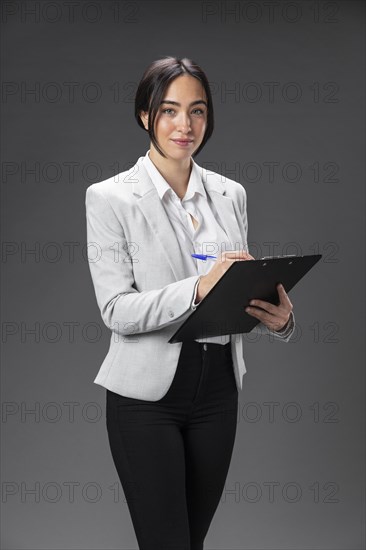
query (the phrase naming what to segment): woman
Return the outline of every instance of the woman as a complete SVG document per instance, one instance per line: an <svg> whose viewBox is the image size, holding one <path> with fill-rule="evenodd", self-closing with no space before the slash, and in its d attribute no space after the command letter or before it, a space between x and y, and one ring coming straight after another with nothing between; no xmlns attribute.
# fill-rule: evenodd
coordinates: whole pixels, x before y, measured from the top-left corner
<svg viewBox="0 0 366 550"><path fill-rule="evenodd" d="M238 394L245 369L242 351L243 335L227 335L172 344L167 341L233 263L254 259L247 251L246 194L241 184L200 167L192 160L204 146L212 134L214 124L212 99L207 78L201 68L191 60L166 57L154 62L147 68L138 87L135 100L136 122L149 133L150 148L130 170L89 187L86 194L88 258L96 296L103 320L112 331L110 348L94 382L106 388L107 429L112 456L123 488L140 550L200 550L221 497L231 458L236 432ZM283 287L279 286L279 306L256 300L247 312L261 321L260 327L285 341L289 339L294 329L292 306ZM194 253L217 254L218 259L210 263L191 257Z"/></svg>

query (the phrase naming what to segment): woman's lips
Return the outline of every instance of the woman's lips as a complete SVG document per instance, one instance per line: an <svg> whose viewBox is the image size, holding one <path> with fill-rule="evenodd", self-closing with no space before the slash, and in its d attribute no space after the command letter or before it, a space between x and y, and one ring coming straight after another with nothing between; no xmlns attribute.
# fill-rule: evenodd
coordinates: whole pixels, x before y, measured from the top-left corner
<svg viewBox="0 0 366 550"><path fill-rule="evenodd" d="M189 146L192 142L193 144L193 140L186 141L176 140L171 140L175 143L180 146L185 147Z"/></svg>

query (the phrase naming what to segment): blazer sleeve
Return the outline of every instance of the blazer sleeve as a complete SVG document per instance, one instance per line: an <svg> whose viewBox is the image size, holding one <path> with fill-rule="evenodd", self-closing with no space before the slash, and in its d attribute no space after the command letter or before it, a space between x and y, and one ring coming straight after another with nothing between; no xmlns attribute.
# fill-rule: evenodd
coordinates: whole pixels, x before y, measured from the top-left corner
<svg viewBox="0 0 366 550"><path fill-rule="evenodd" d="M291 312L289 320L287 324L280 331L276 331L268 329L268 327L261 322L253 329L256 333L269 334L276 338L286 342L290 339L293 334L295 330L295 318L293 312ZM242 185L241 202L241 213L244 226L245 230L245 242L247 243L248 224L247 211L246 205L247 201L246 191Z"/></svg>
<svg viewBox="0 0 366 550"><path fill-rule="evenodd" d="M159 289L139 292L134 286L134 279L131 258L128 253L128 247L123 228L109 202L100 191L93 185L87 188L85 201L86 209L88 262L97 301L103 321L109 329L122 335L128 335L161 329L173 323L184 320L192 311L191 306L198 275L183 279L165 286ZM118 242L118 255L116 248Z"/></svg>

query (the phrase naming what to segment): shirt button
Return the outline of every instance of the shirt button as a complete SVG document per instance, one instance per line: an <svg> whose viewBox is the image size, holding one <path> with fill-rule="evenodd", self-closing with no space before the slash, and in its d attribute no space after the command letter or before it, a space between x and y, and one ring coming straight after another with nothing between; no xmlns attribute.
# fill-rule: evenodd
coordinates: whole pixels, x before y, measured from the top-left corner
<svg viewBox="0 0 366 550"><path fill-rule="evenodd" d="M170 309L168 312L169 316L172 317L174 316L174 312Z"/></svg>
<svg viewBox="0 0 366 550"><path fill-rule="evenodd" d="M207 345L205 342L203 346L204 351L207 351Z"/></svg>

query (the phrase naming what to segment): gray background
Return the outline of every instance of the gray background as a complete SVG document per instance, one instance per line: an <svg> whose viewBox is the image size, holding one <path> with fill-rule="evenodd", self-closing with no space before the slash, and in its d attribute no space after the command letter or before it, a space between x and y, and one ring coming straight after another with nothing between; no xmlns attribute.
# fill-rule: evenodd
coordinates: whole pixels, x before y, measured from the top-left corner
<svg viewBox="0 0 366 550"><path fill-rule="evenodd" d="M79 2L72 18L64 2L41 2L42 10L26 15L26 9L38 9L34 1L3 6L2 108L4 113L2 166L3 246L2 493L2 549L128 549L138 547L127 507L110 454L105 425L105 389L92 383L108 349L109 333L100 319L85 254L85 190L89 185L130 167L150 145L133 118L133 94L147 64L164 55L194 58L206 72L213 88L216 123L214 135L195 161L241 182L247 189L250 251L257 257L270 254L322 252L323 259L290 295L299 329L292 343L272 342L262 335L256 342L248 335L244 388L241 393L237 437L226 487L206 540L206 549L354 550L364 548L364 162L364 3L356 1L325 2ZM75 99L69 97L70 82L74 82ZM21 94L40 86L36 96ZM272 179L268 163L275 167Z"/></svg>

